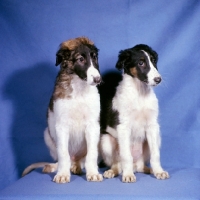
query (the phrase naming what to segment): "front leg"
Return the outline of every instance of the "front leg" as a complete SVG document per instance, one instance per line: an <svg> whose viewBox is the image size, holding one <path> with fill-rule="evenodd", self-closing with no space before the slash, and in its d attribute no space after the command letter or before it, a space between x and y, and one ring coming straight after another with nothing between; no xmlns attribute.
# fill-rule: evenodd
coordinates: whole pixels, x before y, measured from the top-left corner
<svg viewBox="0 0 200 200"><path fill-rule="evenodd" d="M152 125L149 126L146 132L147 139L150 151L150 162L153 172L153 173L157 179L165 179L169 178L169 176L168 172L163 170L161 166L160 159L160 142L161 144L160 131L159 126L156 122L156 124Z"/></svg>
<svg viewBox="0 0 200 200"><path fill-rule="evenodd" d="M98 122L95 122L91 123L87 126L85 134L86 134L87 151L86 159L85 163L86 175L88 181L102 181L103 179L102 175L98 172L97 160L98 156L98 145L100 134L100 127Z"/></svg>
<svg viewBox="0 0 200 200"><path fill-rule="evenodd" d="M121 164L122 170L122 181L125 182L135 182L136 180L136 178L133 172L133 159L131 154L130 145L131 147L130 142L131 130L130 130L126 127L128 126L118 125L117 129L118 137L119 151Z"/></svg>
<svg viewBox="0 0 200 200"><path fill-rule="evenodd" d="M69 136L69 131L66 126L66 123L64 126L62 123L58 123L56 126L56 142L58 158L58 169L57 173L54 177L53 181L57 183L66 183L70 182L70 164L71 166L70 158L68 150Z"/></svg>

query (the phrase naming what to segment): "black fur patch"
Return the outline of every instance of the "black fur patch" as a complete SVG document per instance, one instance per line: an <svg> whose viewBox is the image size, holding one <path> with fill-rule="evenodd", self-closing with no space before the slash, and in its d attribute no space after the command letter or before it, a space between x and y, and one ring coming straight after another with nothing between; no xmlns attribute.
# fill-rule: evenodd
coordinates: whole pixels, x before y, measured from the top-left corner
<svg viewBox="0 0 200 200"><path fill-rule="evenodd" d="M93 66L98 70L99 70L98 59L98 55L96 49L92 48L90 45L91 49L88 47L84 45L82 45L78 47L74 53L75 54L73 62L74 64L74 71L81 79L85 80L87 77L87 70L90 66L92 61Z"/></svg>
<svg viewBox="0 0 200 200"><path fill-rule="evenodd" d="M86 80L87 78L87 73L86 75L87 69L91 66L91 60L93 65L99 72L98 57L98 50L95 45L91 45L87 44L88 45L81 45L79 46L75 49L71 51L67 49L62 49L61 47L60 51L59 49L56 55L56 66L60 64L61 64L61 68L66 71L67 74L72 74L74 73L78 75L81 79Z"/></svg>
<svg viewBox="0 0 200 200"><path fill-rule="evenodd" d="M152 48L148 46L143 44L140 44L135 46L132 48L126 49L119 52L118 60L116 64L116 68L119 70L124 70L124 73L128 74L131 76L136 77L142 81L147 82L147 75L150 70L150 66L147 57L143 51L145 51L149 56L154 67L157 68L158 55ZM134 74L133 72L134 70Z"/></svg>
<svg viewBox="0 0 200 200"><path fill-rule="evenodd" d="M103 84L102 84L98 87L99 89L101 105L101 114L100 116L101 132L104 133L107 126L114 128L119 124L119 117L118 119L119 114L118 111L113 109L112 106L112 100L116 92L116 88L119 83L122 79L121 74L114 72L109 72L103 76Z"/></svg>
<svg viewBox="0 0 200 200"><path fill-rule="evenodd" d="M144 82L147 81L147 75L150 69L149 61L146 55L143 51L145 51L149 56L154 67L157 68L158 55L152 48L148 46L143 44L139 44L131 48L120 51L116 65L117 70L124 70L124 73L128 74L133 77L135 77L139 79ZM112 72L105 74L103 77L104 84L102 84L99 88L100 95L101 99L101 115L100 119L101 129L101 133L106 133L106 130L107 126L114 128L120 123L119 118L119 114L118 110L114 110L112 106L112 101L115 95L117 86L122 79L122 77L119 73L113 72Z"/></svg>

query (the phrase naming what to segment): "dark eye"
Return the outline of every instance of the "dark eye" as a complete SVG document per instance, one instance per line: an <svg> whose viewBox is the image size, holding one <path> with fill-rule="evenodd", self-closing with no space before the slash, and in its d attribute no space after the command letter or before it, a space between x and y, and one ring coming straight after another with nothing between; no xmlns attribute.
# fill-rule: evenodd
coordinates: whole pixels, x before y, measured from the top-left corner
<svg viewBox="0 0 200 200"><path fill-rule="evenodd" d="M80 62L84 62L84 57L80 57L79 60Z"/></svg>
<svg viewBox="0 0 200 200"><path fill-rule="evenodd" d="M138 62L139 66L144 66L144 61L141 60Z"/></svg>

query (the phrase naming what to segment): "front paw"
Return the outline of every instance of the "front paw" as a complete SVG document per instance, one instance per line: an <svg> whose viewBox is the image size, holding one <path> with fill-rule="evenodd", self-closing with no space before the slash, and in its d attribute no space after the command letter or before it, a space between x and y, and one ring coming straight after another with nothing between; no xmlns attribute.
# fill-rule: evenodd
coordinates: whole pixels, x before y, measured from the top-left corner
<svg viewBox="0 0 200 200"><path fill-rule="evenodd" d="M103 180L103 176L100 174L88 174L86 175L87 181L90 181L99 182Z"/></svg>
<svg viewBox="0 0 200 200"><path fill-rule="evenodd" d="M165 180L163 179L168 179L169 177L169 175L167 171L161 171L163 172L154 173L155 177L158 179Z"/></svg>
<svg viewBox="0 0 200 200"><path fill-rule="evenodd" d="M70 182L70 175L62 174L56 174L54 177L53 181L57 183L66 183Z"/></svg>
<svg viewBox="0 0 200 200"><path fill-rule="evenodd" d="M122 178L122 182L127 183L136 182L136 178L134 174L129 174L131 175L123 175Z"/></svg>

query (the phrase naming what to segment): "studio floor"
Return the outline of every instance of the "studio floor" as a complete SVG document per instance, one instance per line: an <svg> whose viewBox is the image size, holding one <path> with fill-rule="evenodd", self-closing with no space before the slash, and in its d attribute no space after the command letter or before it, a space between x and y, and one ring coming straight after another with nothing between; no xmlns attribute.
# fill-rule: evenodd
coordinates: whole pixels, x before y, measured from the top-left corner
<svg viewBox="0 0 200 200"><path fill-rule="evenodd" d="M121 176L111 179L104 179L103 182L87 182L84 174L80 176L72 175L70 183L62 184L57 184L52 181L54 173L50 174L43 174L41 169L37 169L1 191L0 192L0 199L36 199L40 200L44 199L48 199L52 200L57 199L69 199L75 200L79 199L83 200L96 199L108 199L112 200L123 199L129 200L130 199L178 199L182 200L183 199L200 199L200 169L173 169L169 168L171 169L167 169L170 174L170 178L166 180L158 180L152 175L148 175L140 173L136 174L137 181L134 183L123 183L121 180ZM106 168L101 168L101 174L105 169Z"/></svg>

